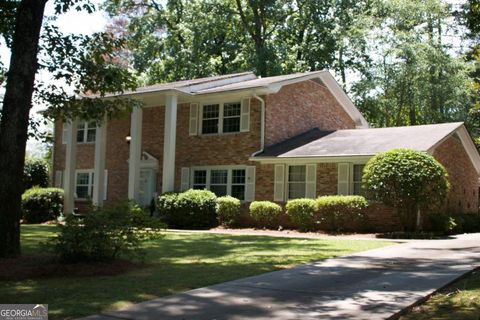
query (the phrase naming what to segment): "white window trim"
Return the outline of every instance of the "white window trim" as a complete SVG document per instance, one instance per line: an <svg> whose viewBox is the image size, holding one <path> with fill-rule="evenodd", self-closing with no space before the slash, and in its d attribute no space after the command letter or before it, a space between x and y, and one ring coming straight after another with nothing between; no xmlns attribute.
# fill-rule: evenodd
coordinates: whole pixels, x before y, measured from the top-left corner
<svg viewBox="0 0 480 320"><path fill-rule="evenodd" d="M360 163L352 162L354 163L350 163L350 169L349 167L350 173L350 177L349 181L350 185L350 190L349 194L351 195L355 195L354 190L354 183L355 185L354 176L354 166L357 165L361 165L365 166L366 163ZM361 180L360 181L361 183Z"/></svg>
<svg viewBox="0 0 480 320"><path fill-rule="evenodd" d="M235 134L242 133L241 129L242 113L242 98L238 99L235 99L216 101L203 102L199 104L198 117L198 124L199 128L198 133L199 135L204 136ZM238 117L239 119L239 130L232 132L223 132L224 112L224 105L230 103L240 103L240 113ZM203 109L204 105L215 105L217 104L219 105L218 128L218 133L203 133ZM228 118L233 118L232 116Z"/></svg>
<svg viewBox="0 0 480 320"><path fill-rule="evenodd" d="M77 131L77 135L79 131L83 131L83 137L82 141L77 141L77 144L95 144L95 139L92 141L87 141L88 135L89 123L91 122L85 121L80 121L78 124ZM95 132L95 135L97 135L97 132Z"/></svg>
<svg viewBox="0 0 480 320"><path fill-rule="evenodd" d="M305 189L305 194L303 198L307 197L306 196L307 178L307 164L287 164L285 170L284 176L285 182L285 191L284 199L286 199L286 201L296 199L298 198L289 198L289 189L290 185L289 176L289 168L292 166L301 166L305 167L305 179L304 183ZM299 184L300 183L296 182L297 183Z"/></svg>
<svg viewBox="0 0 480 320"><path fill-rule="evenodd" d="M77 169L79 170L75 170L75 189L74 197L76 201L85 201L89 199L87 198L78 198L76 190L78 185L77 183L78 173L88 173L89 175L89 182L87 186L88 186L88 193L89 195L93 195L93 178L94 170L92 169Z"/></svg>
<svg viewBox="0 0 480 320"><path fill-rule="evenodd" d="M227 195L232 195L232 170L245 170L245 184L244 182L245 190L244 199L246 198L247 184L247 166L225 165L220 165L218 166L195 166L190 168L190 188L193 188L194 182L194 175L195 171L200 171L204 170L207 171L206 176L206 187L209 191L211 186L210 180L211 176L210 172L213 170L227 170ZM247 201L241 200L242 203ZM238 185L240 184L235 184Z"/></svg>

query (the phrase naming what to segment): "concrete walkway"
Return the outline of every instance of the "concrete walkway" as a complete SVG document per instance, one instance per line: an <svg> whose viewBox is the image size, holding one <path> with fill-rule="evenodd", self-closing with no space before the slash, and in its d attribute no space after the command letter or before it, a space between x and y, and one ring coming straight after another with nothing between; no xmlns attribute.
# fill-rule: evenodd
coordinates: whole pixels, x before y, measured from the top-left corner
<svg viewBox="0 0 480 320"><path fill-rule="evenodd" d="M472 234L459 236L446 240L427 240L411 242L328 260L302 265L291 269L273 272L211 286L136 304L124 310L88 317L89 320L145 319L218 319L308 319L387 319L426 296L480 265L480 234Z"/></svg>

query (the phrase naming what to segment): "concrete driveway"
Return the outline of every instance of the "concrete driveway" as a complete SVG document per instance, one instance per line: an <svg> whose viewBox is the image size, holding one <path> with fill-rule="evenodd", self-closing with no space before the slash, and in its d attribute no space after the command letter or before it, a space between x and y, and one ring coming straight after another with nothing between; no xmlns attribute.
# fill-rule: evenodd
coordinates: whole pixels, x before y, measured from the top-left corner
<svg viewBox="0 0 480 320"><path fill-rule="evenodd" d="M290 269L268 273L215 285L136 304L126 309L86 318L91 320L140 319L266 319L388 319L402 310L473 269L480 266L480 234L459 235L447 240L428 240L416 241L303 265Z"/></svg>

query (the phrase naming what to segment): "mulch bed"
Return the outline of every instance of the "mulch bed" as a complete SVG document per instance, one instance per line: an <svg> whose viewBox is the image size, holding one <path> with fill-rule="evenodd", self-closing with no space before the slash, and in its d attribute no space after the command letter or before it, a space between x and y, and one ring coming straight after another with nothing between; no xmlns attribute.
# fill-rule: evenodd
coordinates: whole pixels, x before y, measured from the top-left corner
<svg viewBox="0 0 480 320"><path fill-rule="evenodd" d="M51 256L27 255L16 258L6 259L0 260L0 281L32 279L39 278L66 277L101 276L111 276L125 273L132 270L137 269L143 266L126 260L116 260L109 262L87 262L69 264L63 263Z"/></svg>

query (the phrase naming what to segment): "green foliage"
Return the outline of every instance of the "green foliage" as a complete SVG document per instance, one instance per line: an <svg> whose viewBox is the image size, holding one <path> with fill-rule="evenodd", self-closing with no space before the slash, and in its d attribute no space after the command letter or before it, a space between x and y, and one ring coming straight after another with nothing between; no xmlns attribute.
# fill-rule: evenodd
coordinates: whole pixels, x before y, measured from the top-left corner
<svg viewBox="0 0 480 320"><path fill-rule="evenodd" d="M365 217L363 210L369 206L365 198L361 196L322 196L316 199L317 206L322 228L332 231L338 232L347 231L360 231L364 227Z"/></svg>
<svg viewBox="0 0 480 320"><path fill-rule="evenodd" d="M455 217L449 215L445 213L432 213L428 215L429 226L428 226L427 230L437 232L444 234L448 234L452 233L456 228L457 230L457 223Z"/></svg>
<svg viewBox="0 0 480 320"><path fill-rule="evenodd" d="M267 227L271 226L281 213L282 209L278 204L268 201L255 201L250 204L249 209L249 213L256 223L263 227Z"/></svg>
<svg viewBox="0 0 480 320"><path fill-rule="evenodd" d="M158 200L158 209L160 217L165 221L170 228L187 229L208 229L217 225L216 206L216 198L215 194L207 190L195 190L191 189L181 193L169 193L161 195Z"/></svg>
<svg viewBox="0 0 480 320"><path fill-rule="evenodd" d="M240 200L230 196L217 197L217 205L216 210L217 214L217 218L220 224L227 227L232 227L237 225L239 221L241 213L241 204Z"/></svg>
<svg viewBox="0 0 480 320"><path fill-rule="evenodd" d="M364 187L368 195L373 199L381 201L396 208L402 222L404 228L411 229L414 227L415 216L418 208L422 211L431 211L440 208L447 196L449 189L448 175L444 167L431 156L425 153L406 149L397 149L377 154L368 161L364 169L363 181Z"/></svg>
<svg viewBox="0 0 480 320"><path fill-rule="evenodd" d="M49 175L48 166L46 162L42 159L38 158L27 158L25 162L24 168L24 172L23 177L25 189L29 189L35 186L38 186L44 188L48 186L49 180Z"/></svg>
<svg viewBox="0 0 480 320"><path fill-rule="evenodd" d="M313 199L294 199L288 201L286 205L286 213L290 219L300 230L305 231L309 231L314 230L318 227L317 214L317 202Z"/></svg>
<svg viewBox="0 0 480 320"><path fill-rule="evenodd" d="M121 256L126 256L142 259L145 252L141 246L144 241L156 239L162 237L161 230L165 226L157 219L152 219L138 206L126 202L118 205L96 210L87 214L81 218L72 215L68 215L59 235L48 243L63 261L70 262L99 261L106 261L115 259Z"/></svg>
<svg viewBox="0 0 480 320"><path fill-rule="evenodd" d="M23 218L29 223L42 223L47 221L56 220L61 215L63 208L63 196L64 194L62 189L33 187L25 192L22 196L22 208Z"/></svg>
<svg viewBox="0 0 480 320"><path fill-rule="evenodd" d="M477 213L464 213L462 214L456 214L451 216L455 219L456 227L452 230L456 233L471 233L480 232L480 215Z"/></svg>

